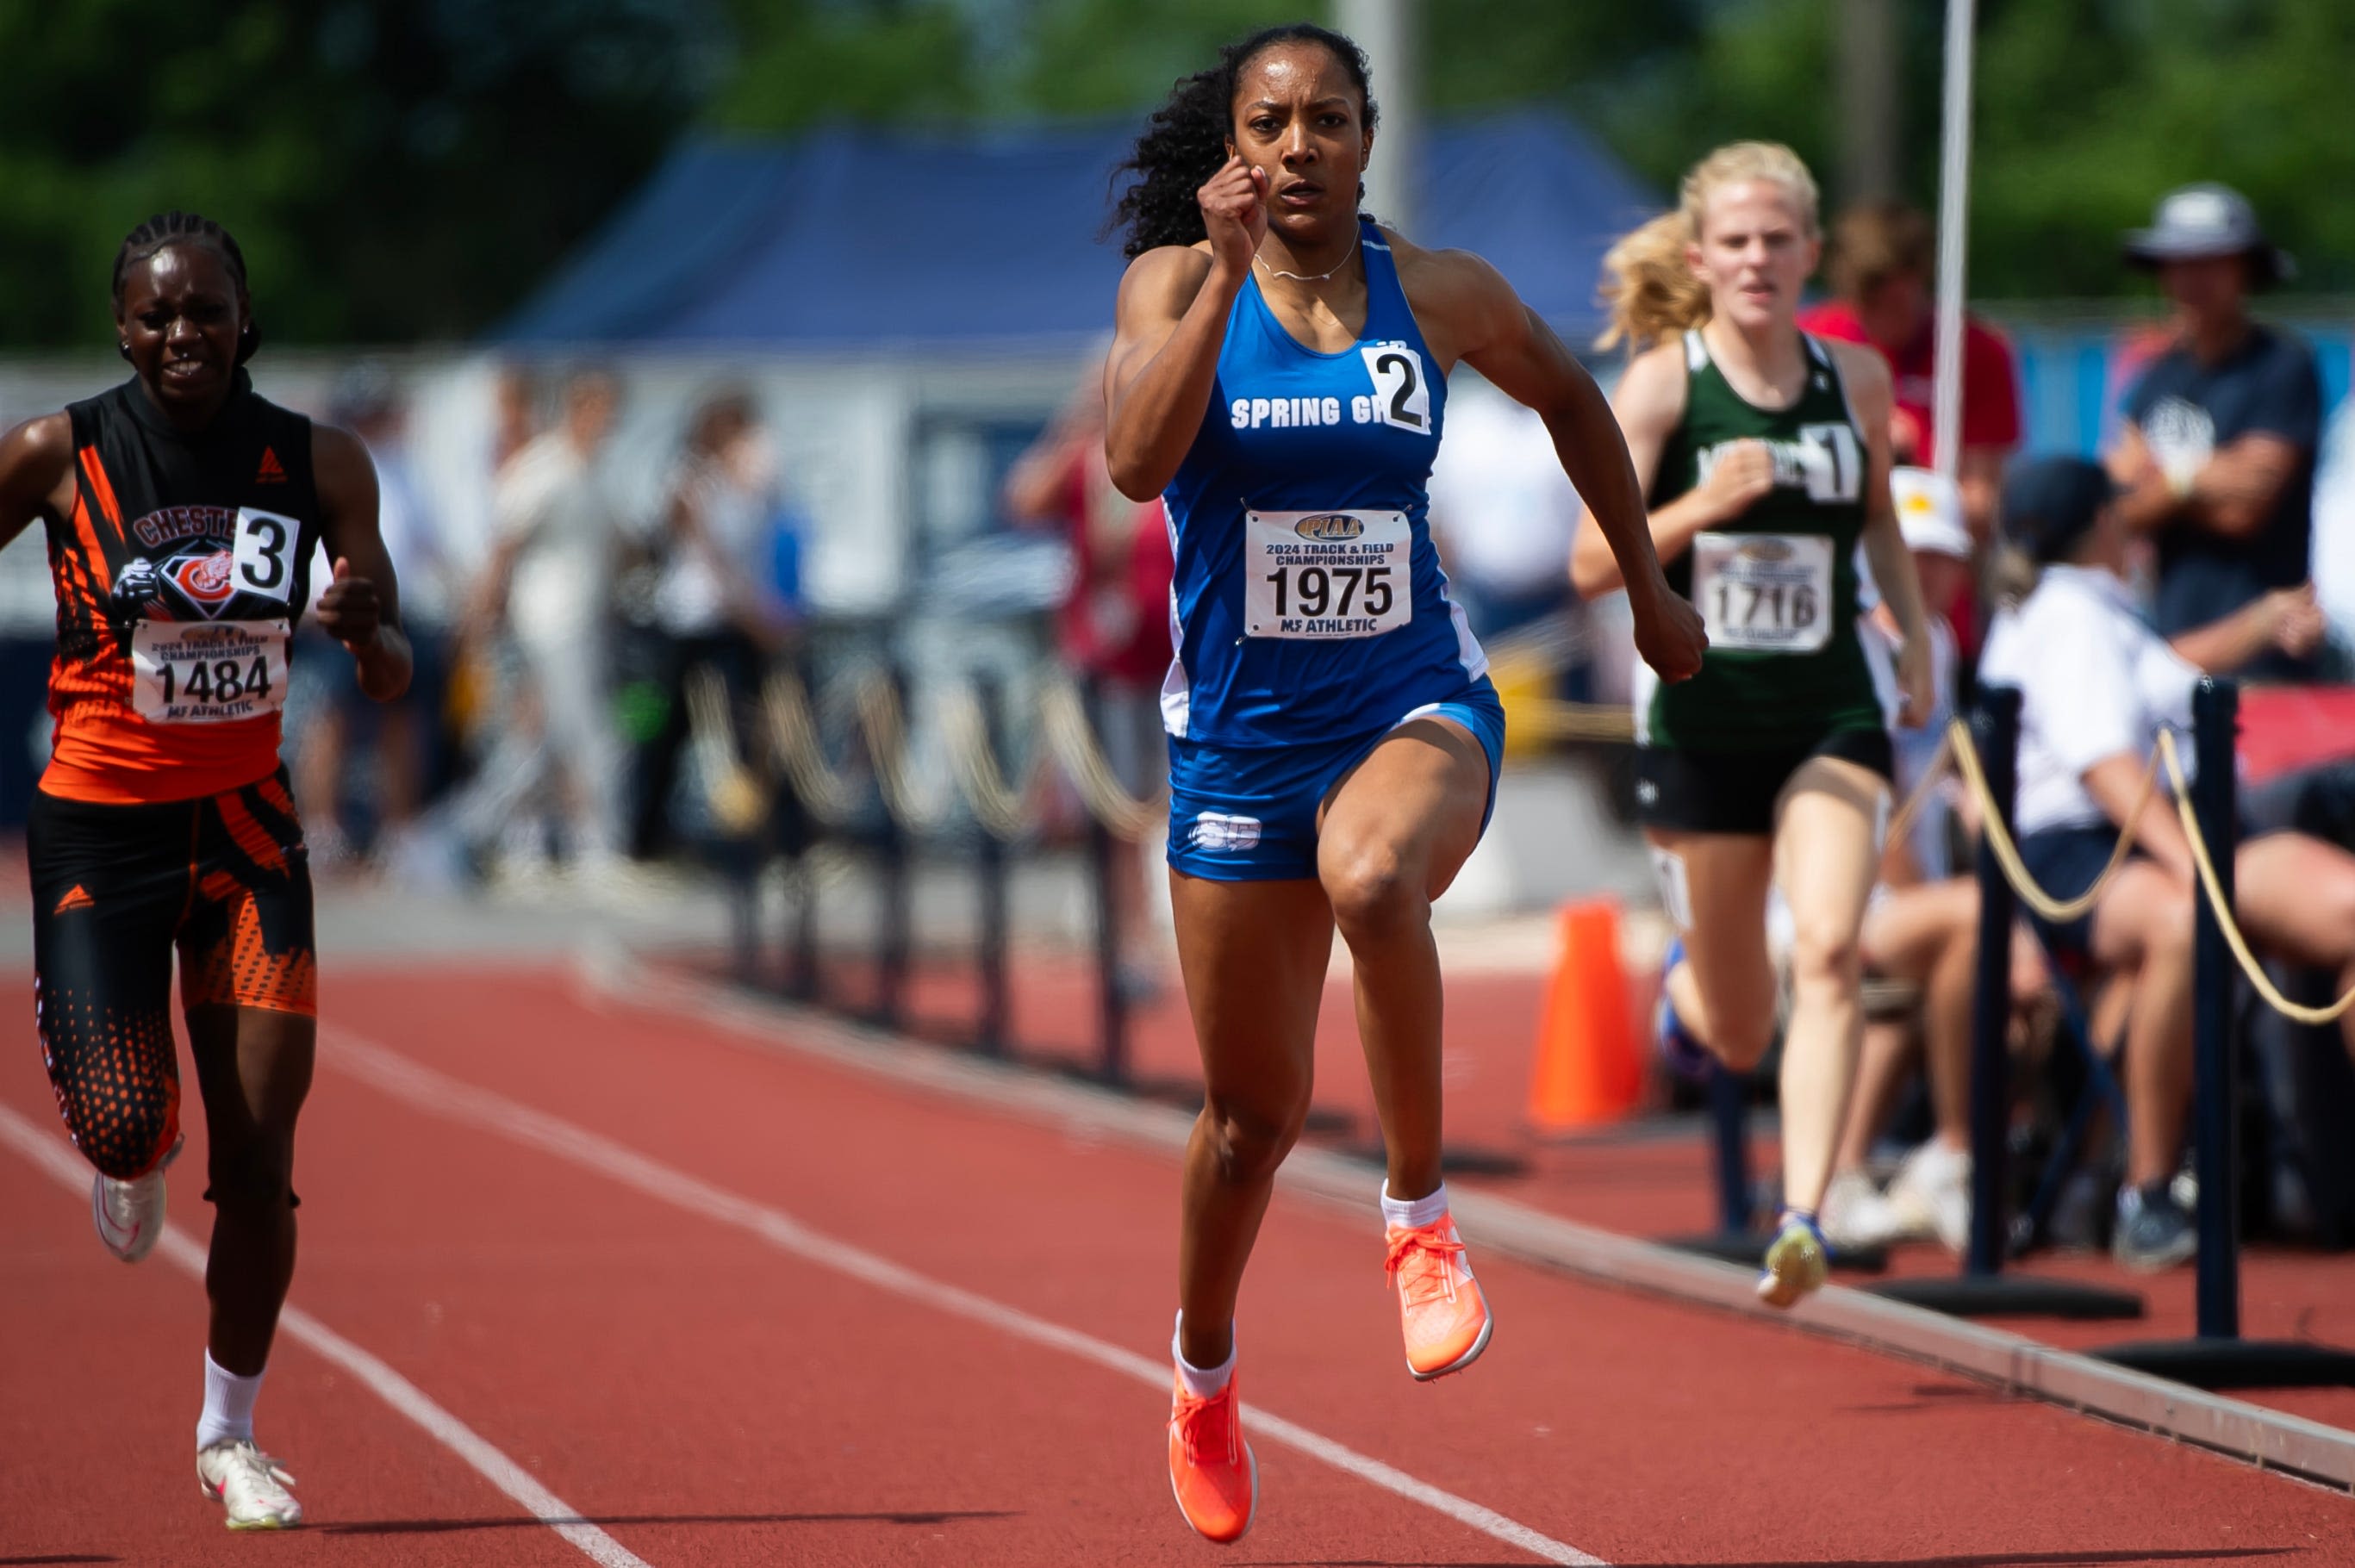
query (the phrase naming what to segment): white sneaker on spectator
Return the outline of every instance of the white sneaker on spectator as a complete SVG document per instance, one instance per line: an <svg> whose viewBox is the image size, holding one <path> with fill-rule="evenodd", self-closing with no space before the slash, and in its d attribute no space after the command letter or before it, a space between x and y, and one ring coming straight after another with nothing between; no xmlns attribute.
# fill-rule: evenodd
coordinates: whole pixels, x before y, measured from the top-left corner
<svg viewBox="0 0 2355 1568"><path fill-rule="evenodd" d="M1896 1218L1888 1200L1864 1170L1853 1169L1836 1172L1828 1187L1817 1211L1818 1225L1826 1240L1835 1247L1857 1249L1882 1245L1897 1238Z"/></svg>
<svg viewBox="0 0 2355 1568"><path fill-rule="evenodd" d="M1970 1155L1934 1136L1908 1156L1891 1182L1887 1198L1902 1233L1908 1239L1934 1237L1949 1250L1960 1253L1969 1243L1972 1160Z"/></svg>

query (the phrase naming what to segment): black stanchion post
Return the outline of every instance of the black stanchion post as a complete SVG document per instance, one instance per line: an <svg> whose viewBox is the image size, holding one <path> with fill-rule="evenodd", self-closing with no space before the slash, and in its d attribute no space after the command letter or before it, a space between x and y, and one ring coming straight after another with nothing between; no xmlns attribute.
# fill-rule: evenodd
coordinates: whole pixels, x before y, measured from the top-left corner
<svg viewBox="0 0 2355 1568"><path fill-rule="evenodd" d="M1972 1210L1965 1274L1989 1279L2001 1273L2009 1232L2003 1201L2007 1191L2009 1105L2008 1033L2010 1008L2010 934L2016 913L2016 893L1995 859L1992 832L1983 832L1976 859L1980 905L1977 936L1969 1105L1972 1145ZM1984 694L1974 720L1974 736L1994 805L1993 816L2007 834L2012 830L2017 787L2017 755L2021 694L2015 688L1994 688Z"/></svg>
<svg viewBox="0 0 2355 1568"><path fill-rule="evenodd" d="M818 896L816 869L806 847L798 859L794 892L793 951L787 993L796 1000L815 1005L823 1000L818 934Z"/></svg>
<svg viewBox="0 0 2355 1568"><path fill-rule="evenodd" d="M2237 1114L2237 1063L2232 1038L2237 971L2222 927L2208 897L2195 895L2194 1053L2194 1157L2198 1181L2197 1219L2196 1331L2202 1339L2236 1339L2239 1333ZM2197 772L2191 786L2195 816L2211 855L2224 904L2235 909L2237 688L2233 682L2207 679L2195 686L2193 700Z"/></svg>
<svg viewBox="0 0 2355 1568"><path fill-rule="evenodd" d="M2203 891L2195 890L2193 1136L2199 1191L2195 1339L2133 1343L2092 1353L2113 1362L2207 1389L2355 1385L2355 1354L2308 1341L2253 1341L2239 1338L2237 1094L2238 1056L2232 1029L2238 973L2221 920ZM2193 812L2228 911L2232 907L2238 831L2236 791L2237 686L2229 679L2205 678L2194 687L2192 707L2197 774L2191 784Z"/></svg>
<svg viewBox="0 0 2355 1568"><path fill-rule="evenodd" d="M794 879L792 954L785 990L794 999L811 1005L821 1005L824 992L820 964L818 879L812 854L821 836L815 803L800 799L794 792L792 769L781 769L785 789L793 798L783 827L798 875ZM793 659L794 675L805 693L814 693L813 665L805 649Z"/></svg>
<svg viewBox="0 0 2355 1568"><path fill-rule="evenodd" d="M986 825L976 822L979 842L977 863L979 933L976 946L981 997L976 1045L986 1054L997 1057L1007 1051L1010 1028L1010 1001L1007 948L1007 846ZM982 716L983 735L993 755L1003 756L1002 700L996 679L985 675L975 681L975 696Z"/></svg>
<svg viewBox="0 0 2355 1568"><path fill-rule="evenodd" d="M1755 1218L1747 1136L1748 1079L1720 1063L1711 1062L1708 1090L1721 1229L1728 1236L1750 1237Z"/></svg>
<svg viewBox="0 0 2355 1568"><path fill-rule="evenodd" d="M760 982L760 926L759 858L753 842L740 842L722 851L729 856L724 876L728 887L731 941L731 972L739 986L752 987Z"/></svg>
<svg viewBox="0 0 2355 1568"><path fill-rule="evenodd" d="M875 1015L883 1027L896 1029L901 1022L911 945L908 829L891 808L888 795L884 803L882 835L880 845L881 903ZM895 660L886 672L903 715L909 711L906 674ZM879 773L888 765L906 766L905 733L894 739L903 749L889 764L879 758L870 759Z"/></svg>
<svg viewBox="0 0 2355 1568"><path fill-rule="evenodd" d="M1961 1277L1906 1279L1873 1288L1875 1294L1960 1317L2033 1315L2090 1319L2141 1317L2145 1305L2138 1295L2003 1273L2009 1233L2007 1172L2011 1101L2009 1087L2010 941L2017 912L2017 898L1993 847L1998 826L2008 837L2013 829L2021 695L2015 688L1982 688L1970 728L1990 797L1976 860L1980 906L1977 937L1969 1106L1972 1141L1972 1212L1966 1253Z"/></svg>
<svg viewBox="0 0 2355 1568"><path fill-rule="evenodd" d="M1096 812L1090 812L1089 843L1095 919L1095 955L1099 989L1100 1048L1098 1077L1109 1085L1126 1086L1129 1082L1127 1003L1119 969L1124 934L1114 891L1114 858L1129 849ZM1092 734L1103 734L1103 706L1099 684L1092 676L1085 684L1085 711Z"/></svg>

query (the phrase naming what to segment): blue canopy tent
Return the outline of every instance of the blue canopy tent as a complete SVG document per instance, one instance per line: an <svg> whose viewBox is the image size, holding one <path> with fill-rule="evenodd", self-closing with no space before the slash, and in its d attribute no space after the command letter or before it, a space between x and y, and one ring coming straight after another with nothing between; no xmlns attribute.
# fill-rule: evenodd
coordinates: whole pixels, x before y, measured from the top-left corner
<svg viewBox="0 0 2355 1568"><path fill-rule="evenodd" d="M1133 127L1099 125L947 135L834 129L796 142L691 141L493 336L506 344L762 347L820 352L891 343L950 346L1080 338L1106 329L1122 262L1116 241L1098 238ZM1435 125L1423 150L1417 241L1474 250L1496 263L1540 313L1578 341L1598 325L1593 289L1608 242L1661 203L1571 121L1542 112Z"/></svg>

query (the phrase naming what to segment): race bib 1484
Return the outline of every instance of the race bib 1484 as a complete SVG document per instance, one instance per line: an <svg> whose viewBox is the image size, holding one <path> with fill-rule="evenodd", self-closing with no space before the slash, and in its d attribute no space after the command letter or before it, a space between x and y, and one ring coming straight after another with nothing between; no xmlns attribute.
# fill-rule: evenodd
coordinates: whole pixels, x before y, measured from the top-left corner
<svg viewBox="0 0 2355 1568"><path fill-rule="evenodd" d="M132 645L134 710L144 720L156 723L209 723L256 718L281 710L284 701L290 624L286 621L176 622L142 620L134 627Z"/></svg>
<svg viewBox="0 0 2355 1568"><path fill-rule="evenodd" d="M1407 514L1394 511L1246 512L1246 632L1252 637L1326 640L1369 637L1407 625L1412 614L1410 567L1412 532Z"/></svg>

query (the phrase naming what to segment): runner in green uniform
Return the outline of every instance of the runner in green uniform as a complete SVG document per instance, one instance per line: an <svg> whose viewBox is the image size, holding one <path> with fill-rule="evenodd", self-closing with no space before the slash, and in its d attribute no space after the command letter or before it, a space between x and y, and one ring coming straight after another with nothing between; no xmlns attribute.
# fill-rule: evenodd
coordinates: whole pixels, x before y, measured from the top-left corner
<svg viewBox="0 0 2355 1568"><path fill-rule="evenodd" d="M1828 1264L1814 1213L1827 1186L1861 1038L1859 929L1878 864L1892 768L1891 747L1857 632L1859 543L1905 635L1898 670L1907 720L1929 707L1929 658L1919 586L1889 497L1891 377L1870 349L1808 338L1794 324L1799 293L1819 256L1817 186L1788 148L1747 142L1719 149L1684 179L1680 208L1623 240L1605 261L1614 329L1636 352L1613 400L1648 496L1655 545L1674 585L1701 610L1710 640L1700 676L1678 687L1638 686L1638 803L1684 955L1668 973L1668 999L1680 1028L1736 1071L1754 1067L1774 1040L1778 987L1764 925L1769 886L1779 885L1793 914L1792 997L1780 1078L1785 1211L1765 1255L1760 1296L1786 1307L1822 1284ZM1606 543L1589 520L1574 552L1572 578L1588 596L1620 585Z"/></svg>

